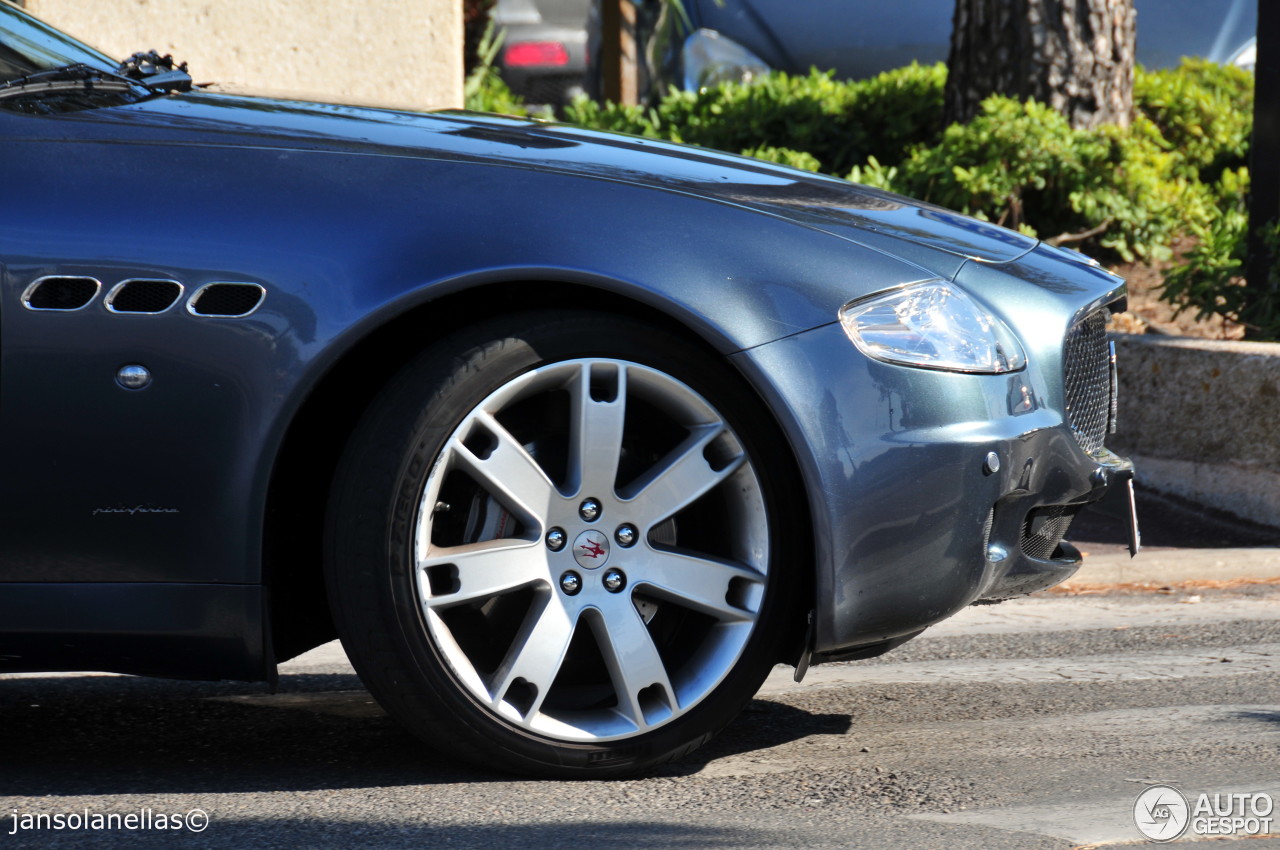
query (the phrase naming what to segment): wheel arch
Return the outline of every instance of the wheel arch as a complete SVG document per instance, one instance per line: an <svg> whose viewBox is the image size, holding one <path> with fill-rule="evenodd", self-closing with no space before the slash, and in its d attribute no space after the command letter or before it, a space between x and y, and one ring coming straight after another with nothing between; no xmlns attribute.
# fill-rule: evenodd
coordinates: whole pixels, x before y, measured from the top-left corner
<svg viewBox="0 0 1280 850"><path fill-rule="evenodd" d="M266 590L266 635L271 647L267 664L284 661L336 637L322 574L325 509L336 466L361 415L380 390L425 344L459 327L459 317L504 315L535 309L595 309L640 318L681 335L716 356L733 349L726 338L714 338L708 326L698 328L640 300L609 290L578 282L514 279L480 284L425 301L371 328L324 371L291 419L273 463L264 511L263 579ZM788 433L751 377L738 370L783 440ZM793 634L783 640L785 660L798 658L804 625L802 616ZM802 494L801 466L788 439L785 462ZM813 599L815 579L813 569L801 575L800 599ZM811 529L813 512L803 497L797 507ZM806 533L807 553L813 553L812 535Z"/></svg>

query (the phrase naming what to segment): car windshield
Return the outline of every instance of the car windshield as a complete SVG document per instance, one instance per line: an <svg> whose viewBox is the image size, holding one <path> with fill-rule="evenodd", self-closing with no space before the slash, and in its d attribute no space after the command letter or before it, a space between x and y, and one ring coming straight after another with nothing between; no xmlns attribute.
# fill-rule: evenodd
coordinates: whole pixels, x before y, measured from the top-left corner
<svg viewBox="0 0 1280 850"><path fill-rule="evenodd" d="M106 70L114 69L118 64L102 53L69 37L26 13L4 2L0 2L0 84L24 77L35 72L50 70L79 63Z"/></svg>

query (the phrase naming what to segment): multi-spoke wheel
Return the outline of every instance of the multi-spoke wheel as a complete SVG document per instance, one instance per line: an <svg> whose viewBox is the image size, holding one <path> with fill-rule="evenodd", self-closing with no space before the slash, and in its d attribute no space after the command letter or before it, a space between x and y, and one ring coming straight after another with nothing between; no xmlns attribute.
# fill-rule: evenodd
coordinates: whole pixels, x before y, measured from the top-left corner
<svg viewBox="0 0 1280 850"><path fill-rule="evenodd" d="M506 769L566 773L635 770L689 750L726 723L754 693L790 630L788 590L798 577L781 573L778 556L783 481L762 447L777 438L759 405L724 362L681 339L634 322L591 313L552 320L536 315L451 339L411 364L375 404L354 438L339 476L331 511L330 590L344 643L363 679L389 710L428 741Z"/></svg>

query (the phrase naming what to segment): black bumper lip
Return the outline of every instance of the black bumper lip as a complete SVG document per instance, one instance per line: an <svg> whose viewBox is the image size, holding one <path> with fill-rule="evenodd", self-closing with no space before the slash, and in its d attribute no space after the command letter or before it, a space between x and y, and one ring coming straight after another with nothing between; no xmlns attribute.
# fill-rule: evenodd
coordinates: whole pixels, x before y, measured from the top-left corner
<svg viewBox="0 0 1280 850"><path fill-rule="evenodd" d="M1059 540L1050 557L1040 558L1026 553L1027 529L1038 512L1059 509L1072 515L1081 508L1100 499L1116 486L1132 487L1134 468L1132 462L1105 449L1082 455L1077 474L1092 466L1087 475L1088 489L1076 498L1063 501L1046 500L1043 493L1014 492L998 501L992 510L991 529L986 548L987 560L986 578L975 602L995 602L1048 589L1071 577L1080 567L1082 560L1080 552L1066 540ZM1130 555L1136 555L1139 548L1139 538L1135 514L1131 513L1130 536Z"/></svg>

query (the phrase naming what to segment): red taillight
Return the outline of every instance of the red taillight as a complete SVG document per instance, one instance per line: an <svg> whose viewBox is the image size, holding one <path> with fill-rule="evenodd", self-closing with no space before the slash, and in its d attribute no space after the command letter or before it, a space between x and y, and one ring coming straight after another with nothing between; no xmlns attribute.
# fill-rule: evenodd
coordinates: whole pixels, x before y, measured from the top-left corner
<svg viewBox="0 0 1280 850"><path fill-rule="evenodd" d="M568 64L569 58L568 53L563 44L556 42L518 42L505 48L504 55L504 64L508 67L553 66L563 66Z"/></svg>

